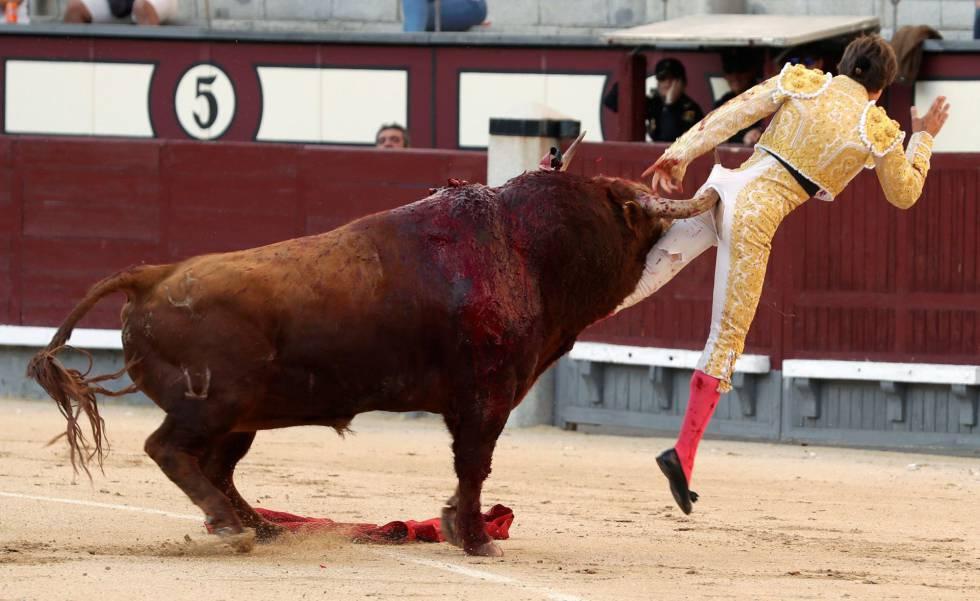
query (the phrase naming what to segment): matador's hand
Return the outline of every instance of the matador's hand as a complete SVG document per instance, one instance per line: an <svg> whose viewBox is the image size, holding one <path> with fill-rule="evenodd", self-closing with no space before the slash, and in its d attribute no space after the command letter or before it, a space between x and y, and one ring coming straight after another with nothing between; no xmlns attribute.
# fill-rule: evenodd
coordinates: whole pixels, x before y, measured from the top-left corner
<svg viewBox="0 0 980 601"><path fill-rule="evenodd" d="M661 155L656 162L645 170L641 176L645 178L652 174L651 187L656 194L658 191L669 194L683 190L682 183L673 176L673 172L678 162L678 159L669 158L665 155Z"/></svg>
<svg viewBox="0 0 980 601"><path fill-rule="evenodd" d="M916 106L911 107L911 121L913 133L920 131L925 131L934 137L938 134L947 120L950 106L945 96L939 96L933 102L929 110L924 116L920 118Z"/></svg>

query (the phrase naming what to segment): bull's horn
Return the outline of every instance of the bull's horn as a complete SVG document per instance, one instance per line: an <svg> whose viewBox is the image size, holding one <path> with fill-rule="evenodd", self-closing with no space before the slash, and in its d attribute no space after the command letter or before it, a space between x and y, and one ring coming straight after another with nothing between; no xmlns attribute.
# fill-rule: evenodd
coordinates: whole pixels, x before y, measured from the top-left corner
<svg viewBox="0 0 980 601"><path fill-rule="evenodd" d="M691 199L677 200L663 198L652 194L638 193L636 200L649 211L652 216L676 219L683 219L696 216L714 207L720 198L716 190L712 188L705 188Z"/></svg>
<svg viewBox="0 0 980 601"><path fill-rule="evenodd" d="M560 171L566 171L574 156L577 149L578 145L583 139L587 132L583 130L576 139L572 143L565 152L563 156L563 162Z"/></svg>

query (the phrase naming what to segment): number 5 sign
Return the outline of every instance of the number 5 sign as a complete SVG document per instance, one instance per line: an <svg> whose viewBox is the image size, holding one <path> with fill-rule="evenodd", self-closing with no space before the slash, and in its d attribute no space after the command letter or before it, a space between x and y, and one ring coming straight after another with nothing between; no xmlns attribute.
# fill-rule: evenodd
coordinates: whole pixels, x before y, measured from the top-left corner
<svg viewBox="0 0 980 601"><path fill-rule="evenodd" d="M220 138L224 134L235 116L236 100L234 86L224 71L212 64L198 64L187 70L180 79L177 85L174 98L174 106L177 118L184 131L190 136L197 139L208 140Z"/></svg>

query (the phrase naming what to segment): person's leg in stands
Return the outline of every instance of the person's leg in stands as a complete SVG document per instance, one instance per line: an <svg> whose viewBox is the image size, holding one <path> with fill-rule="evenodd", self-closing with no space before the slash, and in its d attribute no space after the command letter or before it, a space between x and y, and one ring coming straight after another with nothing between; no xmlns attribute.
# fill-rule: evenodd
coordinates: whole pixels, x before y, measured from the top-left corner
<svg viewBox="0 0 980 601"><path fill-rule="evenodd" d="M137 24L151 26L160 25L172 21L177 15L177 0L136 0L133 7L133 19Z"/></svg>
<svg viewBox="0 0 980 601"><path fill-rule="evenodd" d="M145 0L136 0L133 7L133 19L137 24L147 26L153 26L160 25L161 21L153 5Z"/></svg>
<svg viewBox="0 0 980 601"><path fill-rule="evenodd" d="M443 31L465 31L484 22L487 15L487 6L485 0L443 0L441 13L442 17L441 26ZM434 26L432 20L429 21L430 31Z"/></svg>
<svg viewBox="0 0 980 601"><path fill-rule="evenodd" d="M68 23L96 23L111 22L113 19L108 0L69 0L65 10L63 20Z"/></svg>
<svg viewBox="0 0 980 601"><path fill-rule="evenodd" d="M403 30L406 32L422 32L426 30L426 24L429 18L430 6L428 0L403 0Z"/></svg>
<svg viewBox="0 0 980 601"><path fill-rule="evenodd" d="M975 5L975 16L973 32L973 37L975 40L980 39L980 0L976 0Z"/></svg>

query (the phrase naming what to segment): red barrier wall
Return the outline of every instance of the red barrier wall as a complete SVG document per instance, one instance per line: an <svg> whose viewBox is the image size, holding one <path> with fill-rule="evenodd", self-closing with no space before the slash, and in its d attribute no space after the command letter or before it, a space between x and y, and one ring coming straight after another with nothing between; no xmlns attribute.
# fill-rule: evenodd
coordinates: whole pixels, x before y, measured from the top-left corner
<svg viewBox="0 0 980 601"><path fill-rule="evenodd" d="M747 344L747 352L769 354L777 367L784 358L820 358L977 364L980 358L980 162L975 154L936 154L922 199L909 211L898 210L886 202L873 171L865 171L832 204L811 199L787 218L775 238L763 296ZM715 252L711 249L649 300L588 330L585 338L615 343L701 349L708 333ZM661 145L609 143L585 145L576 159L578 172L636 177L664 150ZM690 193L705 179L712 163L704 157L689 168L685 189ZM723 164L733 168L749 155L747 150L730 148L722 152Z"/></svg>
<svg viewBox="0 0 980 601"><path fill-rule="evenodd" d="M131 264L171 262L201 253L241 249L298 236L326 231L360 216L408 203L428 195L428 187L443 185L449 177L485 182L487 157L482 153L430 150L383 151L356 148L163 141L84 140L0 137L0 324L57 325L92 283ZM117 327L121 299L102 302L81 324L88 327Z"/></svg>
<svg viewBox="0 0 980 601"><path fill-rule="evenodd" d="M75 140L0 136L0 324L56 325L92 283L114 271L136 263L169 262L200 253L244 248L305 234L325 231L362 215L416 200L450 177L485 181L486 154L455 151L380 151L356 148L165 141ZM872 171L864 173L833 203L811 200L787 218L775 240L764 293L746 350L770 355L778 368L783 358L835 358L977 364L980 354L980 166L975 155L936 155L923 198L909 211L896 210L884 200ZM708 334L714 251L707 252L660 292L638 306L587 331L585 338L616 343L698 349ZM664 149L660 145L609 143L584 145L573 166L574 172L635 177ZM117 328L120 299L101 303L82 325ZM690 192L705 178L711 162L703 158L690 168L686 187ZM722 151L724 164L734 167L747 155L743 149Z"/></svg>

